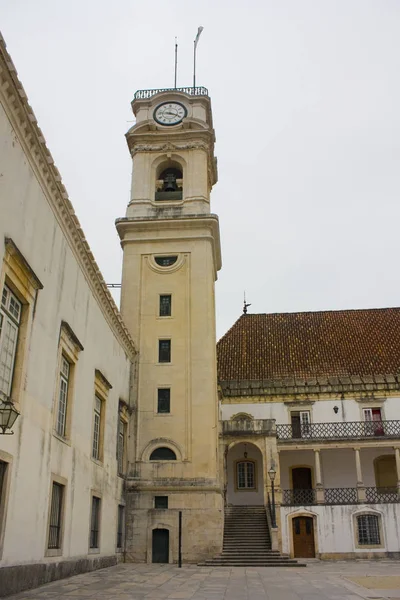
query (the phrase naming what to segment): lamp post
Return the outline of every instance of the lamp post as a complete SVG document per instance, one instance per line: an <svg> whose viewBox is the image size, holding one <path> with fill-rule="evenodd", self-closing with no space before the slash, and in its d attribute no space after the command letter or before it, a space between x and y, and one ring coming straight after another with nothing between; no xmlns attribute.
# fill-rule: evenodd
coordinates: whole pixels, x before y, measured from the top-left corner
<svg viewBox="0 0 400 600"><path fill-rule="evenodd" d="M11 399L2 392L0 392L0 434L7 435L11 435L14 433L11 429L20 413L16 409Z"/></svg>
<svg viewBox="0 0 400 600"><path fill-rule="evenodd" d="M276 521L275 500L275 494L274 483L276 475L276 472L272 465L268 472L269 477L271 482L272 504L272 513L271 518L272 522L271 524L274 529L276 526Z"/></svg>

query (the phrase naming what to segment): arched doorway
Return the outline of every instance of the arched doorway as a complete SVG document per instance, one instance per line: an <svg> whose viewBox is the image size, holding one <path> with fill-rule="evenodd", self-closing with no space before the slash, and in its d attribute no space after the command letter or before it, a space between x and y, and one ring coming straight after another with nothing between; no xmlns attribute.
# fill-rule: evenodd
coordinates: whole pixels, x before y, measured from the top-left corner
<svg viewBox="0 0 400 600"><path fill-rule="evenodd" d="M263 457L258 447L251 443L240 443L236 444L229 449L227 456L227 496L226 500L228 505L264 505L264 499Z"/></svg>
<svg viewBox="0 0 400 600"><path fill-rule="evenodd" d="M314 522L313 517L305 516L297 516L292 519L293 550L294 558L315 558Z"/></svg>
<svg viewBox="0 0 400 600"><path fill-rule="evenodd" d="M154 529L152 533L152 563L169 563L169 529Z"/></svg>

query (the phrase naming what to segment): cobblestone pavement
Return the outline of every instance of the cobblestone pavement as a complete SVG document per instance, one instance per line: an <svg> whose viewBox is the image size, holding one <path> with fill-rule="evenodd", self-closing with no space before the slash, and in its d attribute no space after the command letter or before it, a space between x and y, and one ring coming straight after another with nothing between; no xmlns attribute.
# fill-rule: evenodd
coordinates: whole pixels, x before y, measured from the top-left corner
<svg viewBox="0 0 400 600"><path fill-rule="evenodd" d="M399 581L400 561L345 561L329 562L309 561L307 568L266 568L262 567L246 568L236 567L232 568L185 566L181 569L171 565L124 564L48 584L36 589L8 597L13 600L44 600L48 599L77 600L221 600L347 600L400 598L400 589L395 588ZM372 589L355 582L362 582L367 585L365 577L375 577L367 582L380 584L382 589Z"/></svg>

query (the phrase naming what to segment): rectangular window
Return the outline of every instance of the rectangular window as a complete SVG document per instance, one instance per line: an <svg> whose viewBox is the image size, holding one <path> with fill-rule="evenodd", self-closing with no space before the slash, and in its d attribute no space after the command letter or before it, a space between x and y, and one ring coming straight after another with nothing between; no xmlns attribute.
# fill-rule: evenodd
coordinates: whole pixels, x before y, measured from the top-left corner
<svg viewBox="0 0 400 600"><path fill-rule="evenodd" d="M53 481L50 514L48 547L50 549L61 549L61 537L62 515L63 504L64 486Z"/></svg>
<svg viewBox="0 0 400 600"><path fill-rule="evenodd" d="M293 438L297 438L306 437L310 434L310 421L311 423L310 415L310 411L292 411L290 414L291 419L292 431Z"/></svg>
<svg viewBox="0 0 400 600"><path fill-rule="evenodd" d="M118 513L117 534L117 548L122 548L123 546L123 534L124 528L125 510L125 506L119 504L118 509Z"/></svg>
<svg viewBox="0 0 400 600"><path fill-rule="evenodd" d="M159 316L171 316L172 299L171 295L160 295L160 299Z"/></svg>
<svg viewBox="0 0 400 600"><path fill-rule="evenodd" d="M9 464L5 462L0 460L0 513L3 506L3 495L5 494L5 490L6 472L8 465Z"/></svg>
<svg viewBox="0 0 400 600"><path fill-rule="evenodd" d="M155 496L154 499L154 505L156 509L168 509L168 496Z"/></svg>
<svg viewBox="0 0 400 600"><path fill-rule="evenodd" d="M123 474L125 470L124 468L125 448L126 424L123 419L119 418L118 433L117 459L118 463L118 473Z"/></svg>
<svg viewBox="0 0 400 600"><path fill-rule="evenodd" d="M167 363L171 362L171 340L159 340L159 363Z"/></svg>
<svg viewBox="0 0 400 600"><path fill-rule="evenodd" d="M380 545L379 517L376 515L361 515L357 517L358 543L361 545Z"/></svg>
<svg viewBox="0 0 400 600"><path fill-rule="evenodd" d="M365 424L364 426L366 431L364 432L368 435L373 435L377 436L384 435L384 425L382 421L382 416L380 408L364 408L363 412Z"/></svg>
<svg viewBox="0 0 400 600"><path fill-rule="evenodd" d="M159 388L157 392L158 397L157 398L157 412L160 413L170 413L170 389L168 388Z"/></svg>
<svg viewBox="0 0 400 600"><path fill-rule="evenodd" d="M92 457L97 460L100 460L100 439L101 429L102 407L102 400L97 396L95 396L94 418L93 437Z"/></svg>
<svg viewBox="0 0 400 600"><path fill-rule="evenodd" d="M61 360L60 378L59 391L59 396L57 416L56 431L60 436L65 437L66 433L67 400L68 400L69 377L70 373L70 365L68 361L62 355Z"/></svg>
<svg viewBox="0 0 400 600"><path fill-rule="evenodd" d="M22 305L8 287L4 286L2 293L0 312L0 392L9 397L11 393L12 381L17 345L19 326L22 309Z"/></svg>
<svg viewBox="0 0 400 600"><path fill-rule="evenodd" d="M99 548L99 541L100 519L100 505L101 501L99 497L93 496L92 499L91 522L90 537L90 548Z"/></svg>
<svg viewBox="0 0 400 600"><path fill-rule="evenodd" d="M255 466L254 462L250 461L241 461L237 463L237 489L255 489Z"/></svg>

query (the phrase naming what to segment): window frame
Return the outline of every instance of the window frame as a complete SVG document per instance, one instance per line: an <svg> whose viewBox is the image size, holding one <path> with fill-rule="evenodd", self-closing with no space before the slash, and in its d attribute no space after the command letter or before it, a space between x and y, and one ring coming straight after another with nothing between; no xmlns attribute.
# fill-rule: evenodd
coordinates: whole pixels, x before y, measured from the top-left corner
<svg viewBox="0 0 400 600"><path fill-rule="evenodd" d="M92 493L91 496L90 514L89 531L89 553L100 553L101 535L101 520L102 504L102 500L101 496L96 493ZM94 513L94 506L96 506L96 513ZM93 527L97 524L97 528Z"/></svg>
<svg viewBox="0 0 400 600"><path fill-rule="evenodd" d="M64 438L66 437L67 423L67 416L69 405L68 399L69 393L69 385L71 370L71 366L66 357L62 353L59 378L58 401L56 419L56 432L60 437ZM67 375L64 371L64 366L68 364L68 370Z"/></svg>
<svg viewBox="0 0 400 600"><path fill-rule="evenodd" d="M8 381L2 378L6 383L6 387L0 387L0 394L11 398L12 394L13 385L16 362L19 345L20 330L21 326L23 310L23 304L7 283L3 282L0 304L0 370L2 366L9 371L9 377ZM15 336L11 341L13 345L11 353L7 351L6 342L11 339L6 337L7 326L12 328ZM14 315L10 308L12 301L18 308L18 316ZM11 356L10 364L8 366L6 361L2 362L3 352L9 357ZM5 303L2 301L6 299Z"/></svg>
<svg viewBox="0 0 400 600"><path fill-rule="evenodd" d="M157 390L157 400L156 411L157 415L167 415L171 414L171 388L166 386L162 386L164 387L158 387ZM167 400L161 398L160 396L160 392L169 392L167 402L168 400L168 410L160 410L160 403Z"/></svg>
<svg viewBox="0 0 400 600"><path fill-rule="evenodd" d="M62 556L63 551L65 520L66 504L67 497L66 493L67 487L67 480L59 475L52 473L50 480L48 499L47 533L45 543L45 550L44 555L49 557ZM53 496L53 492L55 484L61 487L62 491L60 514L60 519L59 542L58 547L49 547L50 537L50 531L52 518Z"/></svg>
<svg viewBox="0 0 400 600"><path fill-rule="evenodd" d="M91 456L95 461L102 462L101 434L102 425L103 419L103 400L96 393L94 397L93 416L92 446L92 451Z"/></svg>
<svg viewBox="0 0 400 600"><path fill-rule="evenodd" d="M158 316L161 318L165 318L172 317L172 294L168 293L170 294L160 294L159 297L159 307ZM167 312L163 312L163 311L165 307L163 309L163 299L167 299L165 298L169 298L169 304L167 301Z"/></svg>
<svg viewBox="0 0 400 600"><path fill-rule="evenodd" d="M384 541L382 523L382 514L371 511L364 511L366 512L357 513L353 515L354 521L354 534L355 544L356 548L361 550L363 549L380 548L384 548ZM378 535L379 542L375 543L368 543L368 541L364 543L360 541L360 534L359 519L366 518L369 517L374 517L376 520L377 526L376 530Z"/></svg>
<svg viewBox="0 0 400 600"><path fill-rule="evenodd" d="M90 454L92 460L98 465L103 466L104 464L104 443L106 416L109 391L112 387L112 386L101 372L100 370L96 369L95 371L94 386L94 392L92 410L92 430ZM96 415L99 415L99 425L96 456L94 453L94 449L96 425ZM100 401L100 412L98 412L98 405L97 401Z"/></svg>
<svg viewBox="0 0 400 600"><path fill-rule="evenodd" d="M5 250L0 277L0 290L2 291L5 285L8 287L22 305L22 310L20 315L18 337L15 356L11 388L11 398L15 405L20 412L22 408L20 404L21 394L24 383L27 366L26 353L27 355L27 338L31 328L39 291L43 289L43 285L18 248L11 238L5 236L4 243Z"/></svg>
<svg viewBox="0 0 400 600"><path fill-rule="evenodd" d="M154 509L159 510L167 510L169 507L169 497L164 495L162 496L157 495L155 496L154 497ZM164 506L157 506L157 504L164 504Z"/></svg>
<svg viewBox="0 0 400 600"><path fill-rule="evenodd" d="M56 372L55 381L53 409L54 414L53 425L53 435L59 440L70 445L72 429L72 420L74 403L75 379L78 361L80 352L83 351L83 347L67 322L62 321L60 327ZM63 378L62 368L64 360L69 366L69 373L67 387L65 413L64 434L60 433L58 428L60 404L61 382Z"/></svg>
<svg viewBox="0 0 400 600"><path fill-rule="evenodd" d="M258 488L257 473L257 461L253 459L249 458L244 458L235 461L235 492L257 492ZM247 465L251 463L253 471L253 486L244 485L243 487L239 485L240 481L239 467L243 464ZM246 466L244 475L246 485L248 480L248 467Z"/></svg>
<svg viewBox="0 0 400 600"><path fill-rule="evenodd" d="M124 504L118 504L117 511L117 527L116 548L117 552L122 552L124 547L125 537L125 523L126 513Z"/></svg>
<svg viewBox="0 0 400 600"><path fill-rule="evenodd" d="M62 532L63 518L64 492L64 486L56 481L52 481L52 490L50 500L50 513L48 537L47 548L49 550L62 550ZM55 529L55 544L51 544L53 529ZM57 490L58 498L56 498L55 490ZM55 525L53 522L55 520Z"/></svg>
<svg viewBox="0 0 400 600"><path fill-rule="evenodd" d="M172 347L171 338L163 338L158 340L158 364L171 364L172 360ZM163 352L161 346L163 343L167 343L168 341L168 360L162 360L162 354Z"/></svg>
<svg viewBox="0 0 400 600"><path fill-rule="evenodd" d="M5 464L5 466L2 481L2 486L0 489L0 559L2 558L4 539L6 527L8 505L11 483L11 473L13 460L12 456L4 451L0 450L0 461Z"/></svg>
<svg viewBox="0 0 400 600"><path fill-rule="evenodd" d="M118 476L124 476L126 469L126 452L127 422L120 410L118 414L117 449L117 464Z"/></svg>

